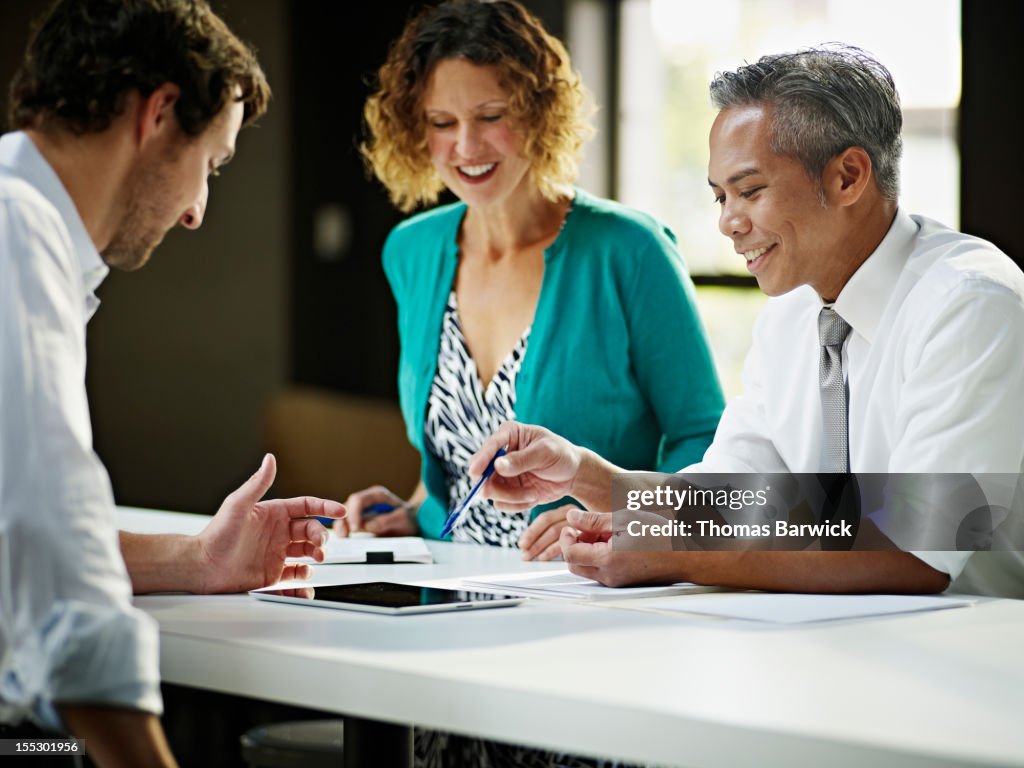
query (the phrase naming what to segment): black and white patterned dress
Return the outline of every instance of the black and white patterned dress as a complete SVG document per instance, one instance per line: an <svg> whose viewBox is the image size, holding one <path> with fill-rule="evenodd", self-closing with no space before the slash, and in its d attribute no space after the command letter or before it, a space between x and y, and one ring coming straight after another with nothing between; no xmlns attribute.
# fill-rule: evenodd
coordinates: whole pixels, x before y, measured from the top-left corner
<svg viewBox="0 0 1024 768"><path fill-rule="evenodd" d="M456 295L454 289L449 296L443 318L437 369L429 395L426 411L425 436L426 449L436 455L444 468L448 492L448 513L465 499L472 487L467 471L469 459L503 421L515 419L516 378L526 352L531 327L526 329L486 387L481 382L476 365L468 350L458 315ZM452 534L452 539L514 548L529 522L528 516L500 513L487 500L477 496L462 515Z"/></svg>
<svg viewBox="0 0 1024 768"><path fill-rule="evenodd" d="M472 487L467 474L468 460L503 421L515 419L516 379L526 352L531 327L527 328L486 387L481 383L475 363L469 353L458 316L456 295L454 289L449 296L443 319L437 369L428 398L425 429L425 447L439 458L445 470L449 512L462 502ZM621 768L616 762L586 758L415 727L415 768ZM496 511L488 500L476 498L453 531L453 539L515 548L529 521L528 515L506 514Z"/></svg>

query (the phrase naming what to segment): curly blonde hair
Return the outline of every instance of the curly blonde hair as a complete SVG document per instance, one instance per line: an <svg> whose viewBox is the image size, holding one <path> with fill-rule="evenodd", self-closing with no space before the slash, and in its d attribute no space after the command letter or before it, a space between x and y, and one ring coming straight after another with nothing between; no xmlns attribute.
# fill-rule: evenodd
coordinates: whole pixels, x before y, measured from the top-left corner
<svg viewBox="0 0 1024 768"><path fill-rule="evenodd" d="M441 60L464 59L476 65L496 67L502 87L508 91L510 115L524 137L524 155L530 163L532 180L547 199L557 200L577 177L579 149L592 132L587 120L589 99L578 75L572 70L568 54L561 42L546 32L539 20L513 0L451 0L414 16L391 47L378 73L377 87L364 106L365 127L369 138L359 146L371 172L385 185L394 204L404 212L435 203L444 186L432 165L427 146L427 125L422 102L433 69Z"/></svg>

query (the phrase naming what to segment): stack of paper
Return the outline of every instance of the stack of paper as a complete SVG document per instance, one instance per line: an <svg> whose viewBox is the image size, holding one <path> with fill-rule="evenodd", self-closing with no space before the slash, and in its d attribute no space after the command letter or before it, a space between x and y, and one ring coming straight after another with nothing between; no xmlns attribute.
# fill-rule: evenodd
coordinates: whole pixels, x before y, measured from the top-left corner
<svg viewBox="0 0 1024 768"><path fill-rule="evenodd" d="M423 539L419 537L344 538L331 535L325 547L325 559L322 564L362 564L419 563L428 564L433 562L432 554ZM311 557L293 559L289 561L317 564Z"/></svg>
<svg viewBox="0 0 1024 768"><path fill-rule="evenodd" d="M545 598L612 600L640 597L649 597L708 591L708 588L688 583L680 583L667 586L649 586L614 588L605 586L593 580L570 573L567 569L540 572L521 572L480 576L463 579L462 584L467 588L484 588Z"/></svg>
<svg viewBox="0 0 1024 768"><path fill-rule="evenodd" d="M708 595L690 600L669 599L645 601L644 608L786 624L816 622L965 607L971 605L973 601L942 596L890 595L848 595L771 593L747 592L736 594Z"/></svg>

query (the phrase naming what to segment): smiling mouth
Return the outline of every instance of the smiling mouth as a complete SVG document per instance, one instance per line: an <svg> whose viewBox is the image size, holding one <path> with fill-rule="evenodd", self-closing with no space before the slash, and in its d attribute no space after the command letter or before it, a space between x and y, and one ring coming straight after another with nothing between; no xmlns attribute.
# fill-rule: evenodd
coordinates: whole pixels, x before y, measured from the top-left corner
<svg viewBox="0 0 1024 768"><path fill-rule="evenodd" d="M456 168L461 178L471 183L478 183L487 180L493 175L498 165L497 163L489 163L485 164L458 166Z"/></svg>
<svg viewBox="0 0 1024 768"><path fill-rule="evenodd" d="M771 245L742 252L742 254L746 261L747 267L750 272L755 273L761 266L764 262L768 254L772 253L777 245L773 243Z"/></svg>

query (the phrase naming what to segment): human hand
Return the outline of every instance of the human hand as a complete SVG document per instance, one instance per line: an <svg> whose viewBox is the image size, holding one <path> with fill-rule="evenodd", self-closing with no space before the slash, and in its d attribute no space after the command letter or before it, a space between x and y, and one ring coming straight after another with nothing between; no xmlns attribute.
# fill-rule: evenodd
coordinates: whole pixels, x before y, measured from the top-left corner
<svg viewBox="0 0 1024 768"><path fill-rule="evenodd" d="M595 580L607 586L617 587L644 584L667 584L682 580L678 572L682 563L679 553L673 551L670 539L660 540L651 536L632 541L625 527L629 520L637 520L637 515L631 514L627 520L616 520L613 514L571 508L567 513L566 525L560 532L559 543L563 557L572 573ZM651 513L644 513L652 524L665 519ZM640 547L630 548L630 543L637 543Z"/></svg>
<svg viewBox="0 0 1024 768"><path fill-rule="evenodd" d="M509 512L525 512L537 505L557 500L571 494L581 460L580 449L567 440L542 427L514 422L504 422L470 459L468 470L472 478L479 478L499 449L506 448L506 455L495 460L495 470L482 489L484 497L491 499L497 509Z"/></svg>
<svg viewBox="0 0 1024 768"><path fill-rule="evenodd" d="M569 510L577 509L576 505L569 504L548 510L540 514L531 522L522 535L518 543L521 550L523 560L536 560L545 561L552 560L561 555L559 540L560 531L567 525L566 517Z"/></svg>
<svg viewBox="0 0 1024 768"><path fill-rule="evenodd" d="M408 503L387 488L377 485L349 495L345 502L346 517L335 521L332 529L336 535L347 536L353 531L365 531L380 536L410 536L418 534L418 527L411 516ZM387 505L395 508L391 511L364 517L364 511L375 505Z"/></svg>
<svg viewBox="0 0 1024 768"><path fill-rule="evenodd" d="M276 472L276 460L272 454L267 454L257 472L226 498L216 514L197 538L199 553L199 591L205 593L246 591L288 579L308 578L312 570L308 564L285 564L285 557L311 557L318 561L323 560L328 531L312 516L339 518L345 515L345 507L337 502L311 497L259 501L273 483Z"/></svg>

